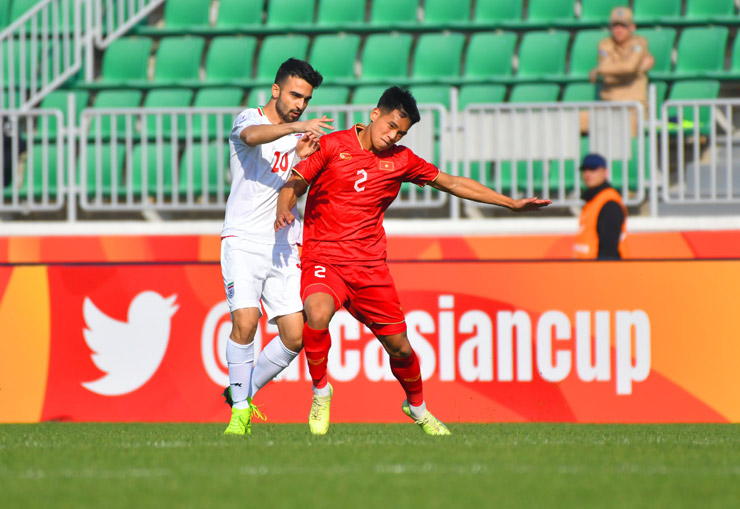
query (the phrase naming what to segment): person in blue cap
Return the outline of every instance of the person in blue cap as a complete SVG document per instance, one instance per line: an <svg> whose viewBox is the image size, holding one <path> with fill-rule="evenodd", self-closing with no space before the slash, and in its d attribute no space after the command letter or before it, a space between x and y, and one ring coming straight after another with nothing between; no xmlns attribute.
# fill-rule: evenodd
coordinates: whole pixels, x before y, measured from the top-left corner
<svg viewBox="0 0 740 509"><path fill-rule="evenodd" d="M586 188L582 193L581 198L586 202L582 210L579 221L579 227L574 246L574 257L584 259L615 260L626 258L626 248L625 243L627 210L618 191L612 187L608 180L607 163L602 155L592 153L585 156L580 167L582 178Z"/></svg>

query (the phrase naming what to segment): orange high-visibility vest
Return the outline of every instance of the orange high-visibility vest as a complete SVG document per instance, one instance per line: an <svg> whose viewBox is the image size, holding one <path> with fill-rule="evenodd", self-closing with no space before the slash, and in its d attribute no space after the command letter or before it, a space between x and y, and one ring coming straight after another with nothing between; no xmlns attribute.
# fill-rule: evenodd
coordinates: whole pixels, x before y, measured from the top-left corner
<svg viewBox="0 0 740 509"><path fill-rule="evenodd" d="M619 193L613 188L609 187L601 191L591 200L587 202L582 210L579 220L579 230L575 240L574 249L574 257L582 259L596 259L598 255L599 242L597 230L598 217L604 205L610 201L615 201L621 206L624 216L618 248L620 254L622 258L626 258L626 228L627 210Z"/></svg>

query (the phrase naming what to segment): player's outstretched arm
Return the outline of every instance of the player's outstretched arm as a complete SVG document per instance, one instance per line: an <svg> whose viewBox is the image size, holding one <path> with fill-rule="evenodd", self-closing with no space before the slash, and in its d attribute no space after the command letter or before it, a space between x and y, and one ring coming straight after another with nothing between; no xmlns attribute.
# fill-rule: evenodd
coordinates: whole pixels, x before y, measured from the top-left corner
<svg viewBox="0 0 740 509"><path fill-rule="evenodd" d="M334 120L324 116L320 118L297 122L290 122L278 124L270 124L252 125L245 128L240 132L240 138L248 145L253 147L259 145L272 142L286 135L298 133L312 133L317 137L327 133L325 130L332 130L335 128L330 124Z"/></svg>
<svg viewBox="0 0 740 509"><path fill-rule="evenodd" d="M437 178L432 182L429 185L441 191L447 192L461 198L482 203L497 205L508 208L513 211L517 212L534 211L551 204L551 200L538 199L537 197L522 199L513 199L507 196L501 194L485 186L474 180L469 178L450 175L441 171Z"/></svg>
<svg viewBox="0 0 740 509"><path fill-rule="evenodd" d="M274 230L277 231L293 223L295 217L291 211L296 204L298 197L304 194L308 186L301 176L294 173L285 184L281 190L278 196L276 219L274 225Z"/></svg>

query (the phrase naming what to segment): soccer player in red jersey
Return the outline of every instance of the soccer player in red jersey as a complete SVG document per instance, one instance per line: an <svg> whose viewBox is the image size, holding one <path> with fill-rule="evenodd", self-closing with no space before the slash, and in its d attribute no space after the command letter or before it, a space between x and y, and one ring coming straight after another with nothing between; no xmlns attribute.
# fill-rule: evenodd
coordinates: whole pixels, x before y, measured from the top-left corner
<svg viewBox="0 0 740 509"><path fill-rule="evenodd" d="M313 435L323 435L328 431L330 402L333 390L327 379L327 361L331 342L328 325L335 312L344 305L352 315L371 330L389 354L391 370L404 389L407 398L402 405L403 411L429 435L449 435L449 430L427 410L424 402L419 361L408 340L404 316L395 286L386 263L386 239L382 224L385 211L397 195L403 182L412 182L420 186L428 185L462 198L506 207L514 211L537 210L550 204L550 200L534 198L516 200L498 193L471 179L447 174L417 156L408 148L396 145L420 117L415 100L409 92L398 87L391 87L384 92L372 112L369 126L358 124L349 129L321 136L319 150L295 166L292 175L279 194L275 230L281 229L295 221L291 210L297 199L310 185L304 217L301 293L307 322L303 331L303 343L315 392L308 424Z"/></svg>

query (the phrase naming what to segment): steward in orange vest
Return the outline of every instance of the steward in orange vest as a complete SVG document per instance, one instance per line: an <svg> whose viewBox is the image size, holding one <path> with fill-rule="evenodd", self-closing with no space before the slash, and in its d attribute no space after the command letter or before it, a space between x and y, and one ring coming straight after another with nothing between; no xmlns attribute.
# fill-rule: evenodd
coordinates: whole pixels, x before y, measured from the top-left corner
<svg viewBox="0 0 740 509"><path fill-rule="evenodd" d="M606 160L598 154L590 154L585 157L581 166L582 176L586 187L581 196L586 202L579 219L579 230L575 240L574 249L574 257L584 259L616 260L624 258L626 254L625 245L627 210L620 195L610 184L607 180Z"/></svg>

